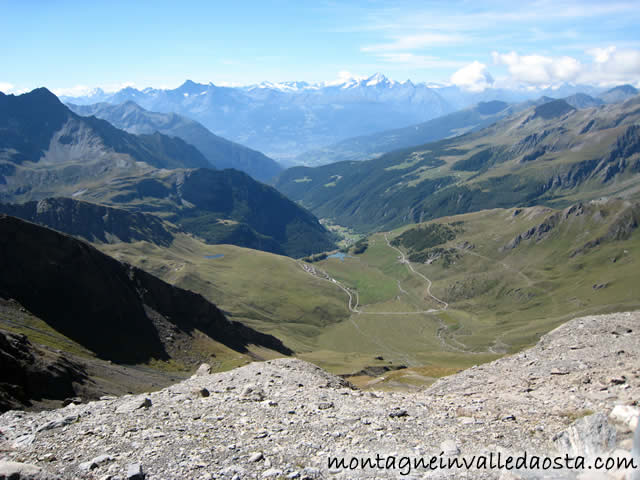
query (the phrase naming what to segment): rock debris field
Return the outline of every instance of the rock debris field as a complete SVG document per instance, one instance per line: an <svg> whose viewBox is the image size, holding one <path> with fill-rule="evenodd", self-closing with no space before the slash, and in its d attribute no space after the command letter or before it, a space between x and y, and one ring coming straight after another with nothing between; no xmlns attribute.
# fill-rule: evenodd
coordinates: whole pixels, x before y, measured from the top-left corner
<svg viewBox="0 0 640 480"><path fill-rule="evenodd" d="M581 470L426 468L413 464L418 458L471 459L473 455L583 455L592 463L594 456L631 459L634 428L638 421L640 393L640 312L576 318L542 337L536 347L442 379L423 391L409 393L358 391L345 381L303 361L288 358L256 363L224 373L210 374L204 364L192 378L157 392L70 405L61 409L35 413L10 410L0 417L0 479L278 479L425 478L514 479L525 478L634 479L640 476L631 469ZM362 468L354 465L366 457L375 462ZM345 462L329 464L331 458Z"/></svg>

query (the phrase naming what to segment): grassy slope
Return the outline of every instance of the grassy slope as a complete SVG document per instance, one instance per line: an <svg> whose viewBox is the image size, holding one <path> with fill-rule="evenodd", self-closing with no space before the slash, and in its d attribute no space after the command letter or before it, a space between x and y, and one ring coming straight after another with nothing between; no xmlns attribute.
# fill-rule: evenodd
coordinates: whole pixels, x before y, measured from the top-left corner
<svg viewBox="0 0 640 480"><path fill-rule="evenodd" d="M534 206L514 216L515 209L485 211L436 220L440 223L464 222L456 239L444 243L441 247L453 249L448 266L442 257L429 264L413 264L415 268L433 281L432 294L450 304L447 310L430 314L400 315L377 315L353 314L351 320L329 327L318 340L318 345L327 349L307 356L312 360L330 362L336 366L350 360L349 354L338 355L336 351L365 353L376 352L394 363L421 367L387 374L387 382L419 383L428 381L433 372L444 373L495 358L499 354L516 351L534 343L540 336L568 319L581 315L640 308L637 295L640 236L635 229L628 239L603 241L599 246L571 255L591 240L605 236L624 207L622 202L612 201L602 205L588 205L582 215L571 215L540 240L524 240L515 249L500 249L517 235L545 221L555 211ZM437 308L438 304L425 294L426 284L397 262L397 253L387 247L383 234L375 234L368 240L371 246L364 255L341 262L334 258L315 264L346 285L358 287L363 311L372 312L411 311L418 308ZM392 238L413 227L409 225L391 233ZM474 246L470 249L454 249L465 241Z"/></svg>
<svg viewBox="0 0 640 480"><path fill-rule="evenodd" d="M342 320L348 317L346 303L340 290L324 281L305 273L298 262L290 258L231 245L208 245L187 235L179 234L170 249L144 242L99 246L102 250L118 259L137 265L171 283L200 293L217 305L231 318L278 337L289 347L297 351L306 351L314 348L314 338L328 325ZM224 257L208 259L204 256L218 254Z"/></svg>
<svg viewBox="0 0 640 480"><path fill-rule="evenodd" d="M608 239L580 254L570 255L591 240L605 237L627 206L621 201L585 205L582 214L571 213L540 239L523 240L514 249L503 249L514 237L548 220L556 211L543 207L531 207L520 211L496 209L435 220L446 225L457 221L457 237L437 246L450 252L448 262L442 256L429 264L411 264L434 282L430 293L450 304L446 311L423 313L442 306L427 294L427 283L398 261L398 252L388 246L383 233L371 235L367 252L340 260L334 257L312 264L358 294L360 313L348 314L346 293L331 282L303 272L300 263L286 257L225 245L210 246L181 234L169 249L144 243L104 245L100 248L126 261L132 262L171 282L202 293L234 318L262 331L276 335L299 356L338 373L353 373L367 366L404 365L412 368L389 373L380 386L425 384L441 376L531 345L544 333L576 315L640 308L634 285L638 285L640 235L634 229L626 239ZM390 240L415 226L410 225L389 233ZM354 381L366 385L372 378L362 376ZM210 254L224 254L222 258L204 259ZM474 247L458 250L466 242ZM410 248L399 245L407 253L415 253Z"/></svg>

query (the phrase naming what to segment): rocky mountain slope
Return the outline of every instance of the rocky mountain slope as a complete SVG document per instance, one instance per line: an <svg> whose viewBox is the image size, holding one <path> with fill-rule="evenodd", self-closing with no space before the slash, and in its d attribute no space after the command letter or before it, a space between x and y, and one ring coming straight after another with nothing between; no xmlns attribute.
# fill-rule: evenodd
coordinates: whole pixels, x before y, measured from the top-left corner
<svg viewBox="0 0 640 480"><path fill-rule="evenodd" d="M256 181L243 172L231 169L221 171L208 169L182 170L155 170L144 175L121 177L104 184L98 185L82 194L84 200L107 204L134 212L144 212L157 215L200 237L210 244L231 244L296 257L334 248L333 237L319 222L315 216L283 195L274 188Z"/></svg>
<svg viewBox="0 0 640 480"><path fill-rule="evenodd" d="M77 239L6 215L0 215L0 297L16 301L28 312L44 322L49 328L102 359L123 363L147 363L153 361L179 360L188 364L215 352L216 344L240 353L248 353L248 345L257 345L286 354L290 352L277 338L258 332L238 322L228 320L218 308L196 293L172 286L140 269L119 262ZM13 326L29 327L22 322L2 316Z"/></svg>
<svg viewBox="0 0 640 480"><path fill-rule="evenodd" d="M534 106L484 129L455 138L392 152L376 159L364 162L341 162L316 168L296 167L287 170L279 177L276 187L286 195L304 205L321 218L362 231L378 231L442 216L489 208L542 204L564 207L573 202L607 196L634 196L638 193L639 151L638 135L640 118L640 97L636 96L620 104L577 110L562 99Z"/></svg>
<svg viewBox="0 0 640 480"><path fill-rule="evenodd" d="M158 132L171 137L177 137L194 146L205 156L214 167L220 169L233 168L246 172L257 180L266 182L270 180L282 171L282 167L276 162L262 153L225 139L214 134L198 122L174 113L162 113L147 111L131 100L118 105L114 105L107 103L101 103L90 105L80 105L68 104L69 108L79 115L86 116L94 116L107 121L118 128L134 134L151 134Z"/></svg>
<svg viewBox="0 0 640 480"><path fill-rule="evenodd" d="M53 330L47 331L37 324L39 320L13 299L5 300L0 298L0 356L3 367L0 373L0 413L12 409L24 409L37 410L59 408L73 401L77 402L95 400L105 395L121 395L156 390L187 378L184 372L170 371L138 365L123 365L93 357L86 351L73 347L72 342L61 336L56 336Z"/></svg>
<svg viewBox="0 0 640 480"><path fill-rule="evenodd" d="M32 470L37 478L196 478L200 479L285 478L315 479L334 478L422 478L527 479L624 478L624 470L595 471L588 468L596 455L628 460L640 411L634 403L640 393L640 312L577 318L544 336L534 348L445 378L428 389L414 393L364 392L352 389L348 383L300 360L284 359L254 364L229 372L210 375L204 366L190 379L155 393L102 400L42 413L7 412L0 417L0 445L5 460L0 463L0 471ZM473 455L520 455L585 456L585 470L517 470L446 468L430 470L413 462L422 458L427 466L432 456L444 460L472 461ZM369 465L359 469L356 458L372 459Z"/></svg>
<svg viewBox="0 0 640 480"><path fill-rule="evenodd" d="M0 376L0 411L22 408L26 405L30 405L32 400L40 400L44 397L62 399L74 397L76 392L73 383L83 383L88 380L88 375L81 365L68 359L65 355L34 346L25 335L18 335L0 330L0 360L3 366Z"/></svg>
<svg viewBox="0 0 640 480"><path fill-rule="evenodd" d="M157 134L136 136L117 129L106 121L78 116L69 110L48 90L42 88L19 96L0 94L0 200L9 201L17 199L28 200L50 196L56 192L69 190L69 195L82 189L79 185L89 186L94 183L107 181L116 176L143 173L153 168L206 167L210 164L196 148L179 139Z"/></svg>
<svg viewBox="0 0 640 480"><path fill-rule="evenodd" d="M232 169L219 171L208 168L185 169L189 167L208 166L208 162L196 148L175 137L169 137L156 132L152 135L132 135L94 117L82 117L73 113L45 88L24 95L0 97L0 106L6 107L0 113L0 203L35 201L50 197L70 197L125 208L135 212L147 212L166 218L212 243L229 243L294 256L301 256L333 248L332 237L314 216L272 188L257 182L246 174Z"/></svg>
<svg viewBox="0 0 640 480"><path fill-rule="evenodd" d="M117 129L107 122L99 119L82 117L73 113L45 88L40 88L19 96L0 94L0 181L2 196L18 191L38 187L32 184L45 183L49 185L77 181L78 177L100 174L104 176L108 172L135 170L137 161L158 168L175 168L206 167L210 164L197 149L181 140L156 133L136 136Z"/></svg>
<svg viewBox="0 0 640 480"><path fill-rule="evenodd" d="M0 204L0 213L16 217L54 229L95 243L109 243L147 241L158 245L169 246L173 240L173 234L177 228L152 215L129 211L68 198L49 198L38 201L27 202L23 204Z"/></svg>

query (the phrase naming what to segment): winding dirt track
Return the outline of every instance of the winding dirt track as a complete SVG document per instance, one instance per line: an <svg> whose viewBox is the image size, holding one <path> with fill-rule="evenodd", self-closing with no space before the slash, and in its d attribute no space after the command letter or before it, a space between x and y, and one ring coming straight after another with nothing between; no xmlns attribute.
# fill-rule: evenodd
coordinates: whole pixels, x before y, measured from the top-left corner
<svg viewBox="0 0 640 480"><path fill-rule="evenodd" d="M306 272L319 278L334 284L345 292L348 297L348 308L350 312L360 315L408 315L431 314L444 311L449 307L448 303L433 295L431 291L432 285L432 281L423 274L415 270L413 266L404 253L399 249L391 245L387 232L384 237L388 247L396 251L399 255L399 262L406 265L411 273L421 278L426 284L426 294L442 307L439 308L404 312L370 312L364 311L359 308L359 296L356 290L352 291L330 275L325 271L303 263L297 262ZM437 316L435 316L439 324L436 332L436 336L438 340L445 349L459 352L470 353L466 345L452 338L451 340L460 346L453 345L445 339L444 334L448 329L442 319ZM359 333L370 340L383 349L405 358L404 359L409 366L414 364L406 354L396 351L387 345L380 339L367 334L363 331L352 316L350 320ZM398 279L398 287L401 292L407 294L407 293L402 287ZM504 268L509 268L506 264Z"/></svg>
<svg viewBox="0 0 640 480"><path fill-rule="evenodd" d="M384 234L387 245L398 252L400 256L399 262L405 264L411 273L420 277L426 282L427 286L426 291L427 295L442 306L441 308L433 309L402 312L369 312L359 309L359 299L357 291L352 292L351 290L332 277L326 272L303 264L299 264L303 270L310 274L333 283L344 291L348 296L348 308L350 312L359 314L374 315L403 315L430 314L445 310L449 307L448 303L436 297L431 293L432 281L421 273L416 271L408 260L403 252L390 244L388 237L388 233ZM401 286L399 279L398 281L398 287L401 292L408 294ZM355 305L354 302L354 294L355 296Z"/></svg>
<svg viewBox="0 0 640 480"><path fill-rule="evenodd" d="M424 275L416 271L411 264L406 258L405 254L399 249L391 245L391 244L388 238L388 233L385 233L384 236L388 246L393 249L397 251L400 255L400 262L406 265L411 272L419 276L426 281L427 285L427 294L438 303L444 306L439 309L431 310L427 312L421 312L424 313L431 313L435 311L440 311L445 310L449 307L448 303L441 300L436 297L431 293L432 281Z"/></svg>

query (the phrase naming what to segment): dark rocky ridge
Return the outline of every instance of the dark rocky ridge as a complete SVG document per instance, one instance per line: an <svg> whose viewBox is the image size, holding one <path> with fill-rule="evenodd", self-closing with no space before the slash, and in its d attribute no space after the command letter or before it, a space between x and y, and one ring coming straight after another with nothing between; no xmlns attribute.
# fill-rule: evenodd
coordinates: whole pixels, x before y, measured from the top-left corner
<svg viewBox="0 0 640 480"><path fill-rule="evenodd" d="M171 357L165 342L165 332L177 331L190 336L197 329L212 339L240 352L246 352L249 344L259 345L287 354L292 353L275 337L258 332L238 322L228 320L220 310L200 295L171 285L137 268L121 263L79 240L10 216L0 215L0 297L14 299L57 331L94 352L101 358L126 363L141 363L153 358L167 360Z"/></svg>
<svg viewBox="0 0 640 480"><path fill-rule="evenodd" d="M51 228L74 236L81 237L91 242L110 243L122 241L126 242L147 241L164 246L169 246L173 240L173 232L171 226L153 215L144 214L67 198L48 198L38 201L33 201L22 204L0 204L0 212Z"/></svg>

